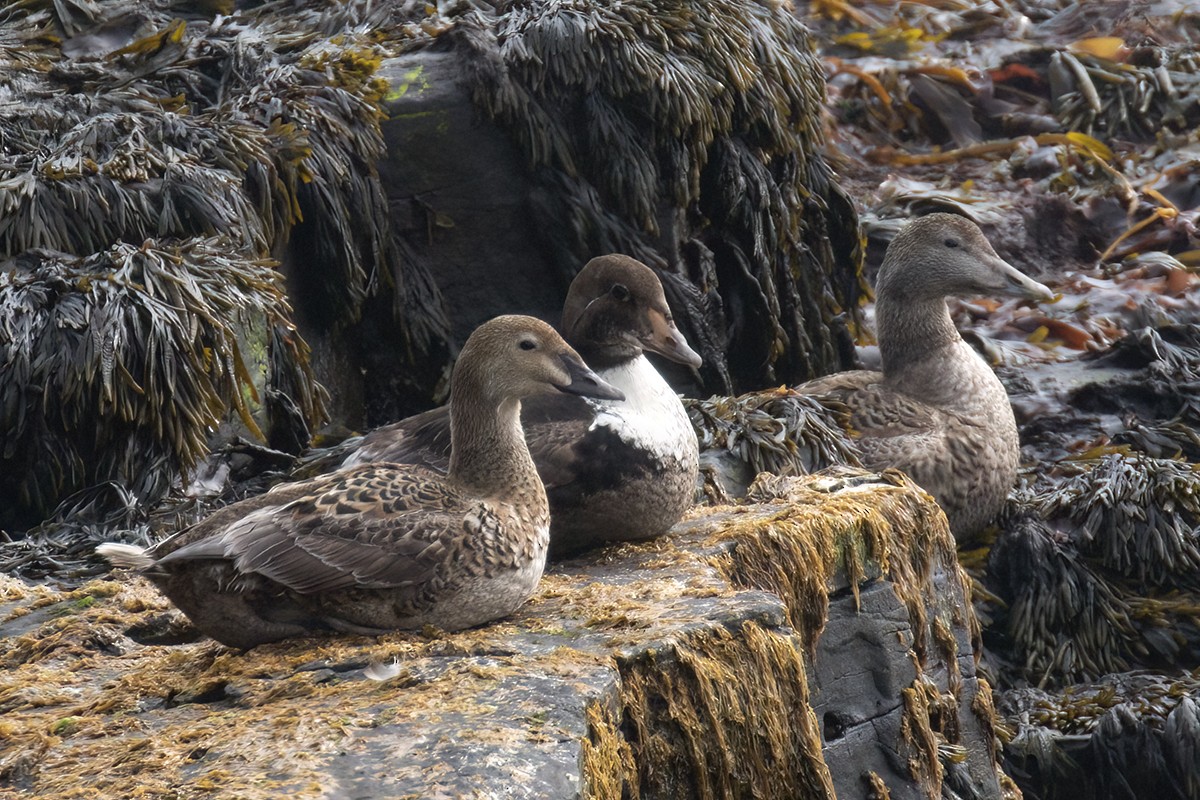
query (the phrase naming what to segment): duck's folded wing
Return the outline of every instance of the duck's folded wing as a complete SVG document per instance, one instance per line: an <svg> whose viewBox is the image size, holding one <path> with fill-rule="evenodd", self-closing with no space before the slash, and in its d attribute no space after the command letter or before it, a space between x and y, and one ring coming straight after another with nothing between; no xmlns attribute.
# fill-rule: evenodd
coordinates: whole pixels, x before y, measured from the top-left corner
<svg viewBox="0 0 1200 800"><path fill-rule="evenodd" d="M945 424L939 411L910 396L896 392L883 385L880 372L855 371L833 375L803 384L797 390L813 397L819 401L846 411L849 425L848 433L856 440L864 465L874 469L906 462L916 450L929 449L932 440L940 437Z"/></svg>
<svg viewBox="0 0 1200 800"><path fill-rule="evenodd" d="M591 404L581 397L563 394L532 396L523 403L522 422L529 450L544 486L548 490L566 486L577 480L585 458L581 445L597 413Z"/></svg>
<svg viewBox="0 0 1200 800"><path fill-rule="evenodd" d="M392 462L419 465L445 473L448 468L450 452L450 418L448 406L442 406L377 429L365 435L361 443L343 462L343 467L379 462Z"/></svg>
<svg viewBox="0 0 1200 800"><path fill-rule="evenodd" d="M240 574L257 573L303 594L358 588L380 589L400 587L437 579L443 567L456 558L455 549L461 546L468 523L472 528L489 525L489 516L483 506L474 509L458 493L443 484L434 473L421 470L401 470L386 464L365 466L312 481L310 492L285 504L259 509L217 534L174 551L159 561L160 566L193 559L221 559L231 561Z"/></svg>

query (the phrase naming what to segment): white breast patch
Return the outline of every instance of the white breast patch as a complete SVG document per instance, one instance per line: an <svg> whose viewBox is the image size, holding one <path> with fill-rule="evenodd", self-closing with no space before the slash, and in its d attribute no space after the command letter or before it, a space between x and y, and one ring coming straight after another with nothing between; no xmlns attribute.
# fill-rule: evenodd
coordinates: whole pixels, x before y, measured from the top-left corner
<svg viewBox="0 0 1200 800"><path fill-rule="evenodd" d="M602 378L622 391L626 397L625 401L588 400L598 412L590 428L605 427L615 432L625 442L665 459L674 459L685 462L696 459L698 448L695 433L679 398L644 355L627 364L599 372Z"/></svg>

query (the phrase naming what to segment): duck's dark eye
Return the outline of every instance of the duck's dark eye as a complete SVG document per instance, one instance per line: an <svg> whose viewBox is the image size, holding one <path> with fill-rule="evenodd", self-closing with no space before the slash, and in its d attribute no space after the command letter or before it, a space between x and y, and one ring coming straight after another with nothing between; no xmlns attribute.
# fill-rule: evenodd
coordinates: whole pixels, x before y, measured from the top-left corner
<svg viewBox="0 0 1200 800"><path fill-rule="evenodd" d="M530 351L535 350L537 346L536 342L530 339L524 339L519 342L519 347L523 350Z"/></svg>
<svg viewBox="0 0 1200 800"><path fill-rule="evenodd" d="M953 238L948 238L944 240L944 246L951 248L956 248L960 246L959 241Z"/></svg>
<svg viewBox="0 0 1200 800"><path fill-rule="evenodd" d="M617 283L619 284L614 284L610 290L610 294L616 299L620 301L626 301L630 296L630 291L625 285Z"/></svg>

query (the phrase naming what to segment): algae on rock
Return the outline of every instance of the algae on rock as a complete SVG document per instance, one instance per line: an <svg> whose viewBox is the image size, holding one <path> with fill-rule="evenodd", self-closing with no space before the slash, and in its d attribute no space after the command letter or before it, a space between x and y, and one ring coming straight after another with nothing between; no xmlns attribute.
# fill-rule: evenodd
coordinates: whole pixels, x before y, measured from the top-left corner
<svg viewBox="0 0 1200 800"><path fill-rule="evenodd" d="M973 678L972 628L958 571L942 560L954 548L943 518L930 497L895 475L882 484L857 472L763 483L754 490L769 501L698 511L668 539L619 546L552 567L531 601L512 618L478 630L296 639L241 652L184 636L165 600L146 581L94 582L70 594L0 578L0 726L0 788L16 797L215 791L252 798L321 796L331 789L373 796L424 796L435 788L466 795L518 788L528 797L664 798L669 797L857 797L882 786L895 800L936 796L941 787L975 786L975 797L999 798L984 685ZM762 564L791 548L814 559L808 567L821 580L775 583ZM844 640L872 647L870 659L840 650ZM928 605L919 623L906 605L912 597ZM935 620L944 620L954 647L939 643ZM830 620L805 617L820 606L833 610ZM835 642L827 632L850 626Z"/></svg>
<svg viewBox="0 0 1200 800"><path fill-rule="evenodd" d="M735 630L717 629L689 636L668 649L639 653L636 658L618 658L624 707L622 729L639 769L627 775L629 797L777 797L836 798L831 777L821 758L821 733L810 703L803 653L791 636L748 621Z"/></svg>

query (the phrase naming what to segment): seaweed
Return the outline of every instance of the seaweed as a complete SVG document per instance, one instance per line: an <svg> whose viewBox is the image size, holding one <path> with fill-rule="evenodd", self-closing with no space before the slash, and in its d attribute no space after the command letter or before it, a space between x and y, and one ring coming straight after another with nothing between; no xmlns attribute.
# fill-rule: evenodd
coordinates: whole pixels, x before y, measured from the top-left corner
<svg viewBox="0 0 1200 800"><path fill-rule="evenodd" d="M1140 673L1107 676L1102 682L1073 685L1053 694L1033 689L1019 689L1005 693L1001 710L1018 725L1014 740L1006 747L1005 758L1008 768L1022 777L1027 792L1039 797L1069 796L1087 799L1120 796L1152 796L1166 798L1193 798L1200 787L1196 774L1197 755L1200 744L1200 673L1194 671L1163 675ZM1058 794L1057 787L1071 786L1069 794Z"/></svg>
<svg viewBox="0 0 1200 800"><path fill-rule="evenodd" d="M574 266L596 252L626 252L659 269L683 330L705 357L705 387L724 393L813 377L848 365L852 358L850 331L858 322L858 302L865 292L861 277L861 249L853 207L836 186L820 152L823 79L806 31L788 10L774 3L688 2L655 3L639 0L622 3L510 3L496 17L478 10L459 19L452 40L465 52L466 80L478 107L515 136L536 178L535 211L544 221L547 245L570 279Z"/></svg>
<svg viewBox="0 0 1200 800"><path fill-rule="evenodd" d="M848 413L786 388L780 388L731 397L712 397L707 400L684 400L685 405L700 444L704 493L714 501L743 494L754 477L763 472L786 476L808 474L831 466L860 466L853 442L847 433Z"/></svg>
<svg viewBox="0 0 1200 800"><path fill-rule="evenodd" d="M970 583L955 558L954 543L945 518L936 504L903 474L894 470L877 477L853 468L834 468L807 478L761 475L747 494L750 502L761 503L717 529L712 538L724 551L712 561L735 586L765 590L782 597L803 652L814 657L828 616L830 594L849 590L857 602L860 588L879 578L887 579L906 610L912 636L911 651L916 674L912 684L902 690L898 752L915 784L934 798L947 789L977 782L964 762L969 758L960 718L969 709L979 718L986 736L997 728L987 682L965 681L959 668L959 648L970 646L978 659L980 628L970 609ZM936 678L925 670L936 665Z"/></svg>
<svg viewBox="0 0 1200 800"><path fill-rule="evenodd" d="M1023 677L1040 685L1052 685L1144 667L1164 668L1193 662L1200 649L1200 504L1200 467L1184 462L1159 459L1136 453L1110 453L1078 465L1079 472L1052 489L1032 494L1000 524L1001 531L989 557L986 584L1008 607L999 616L1006 639L995 642L1000 652L1012 654Z"/></svg>
<svg viewBox="0 0 1200 800"><path fill-rule="evenodd" d="M627 796L708 798L748 796L834 798L832 779L821 755L820 729L811 706L803 656L790 637L748 621L735 631L720 629L691 636L669 648L619 660L624 711L620 729L633 754L637 772L626 776Z"/></svg>
<svg viewBox="0 0 1200 800"><path fill-rule="evenodd" d="M998 616L995 628L1006 632L1003 653L1010 648L1021 675L1038 684L1053 683L1078 675L1101 675L1130 668L1130 643L1138 637L1126 599L1096 572L1072 547L1062 542L1043 522L1031 516L1022 515L1015 520L1000 523L1003 531L989 553L987 587L1001 595L1008 609Z"/></svg>
<svg viewBox="0 0 1200 800"><path fill-rule="evenodd" d="M309 312L325 325L353 323L381 279L407 286L417 265L404 263L391 236L387 200L374 165L385 150L380 130L382 86L371 76L381 57L363 34L343 35L335 44L330 16L318 8L280 18L264 7L214 27L208 20L184 21L147 4L123 12L140 14L153 33L101 57L62 58L37 88L43 93L67 85L69 93L8 111L0 120L12 157L5 170L0 252L12 254L39 246L83 255L102 249L113 242L222 233L239 238L258 255L279 255L290 246L297 269L294 279L311 286L298 297L321 297ZM439 330L435 306L400 324L419 346ZM343 9L342 25L360 25L367 12L359 7L357 16ZM33 17L51 29L44 12ZM105 20L93 19L92 24L103 31Z"/></svg>
<svg viewBox="0 0 1200 800"><path fill-rule="evenodd" d="M142 503L161 498L174 480L191 471L208 452L207 436L232 410L250 432L261 433L251 408L259 390L242 349L254 344L241 338L247 324L258 316L272 333L273 363L293 386L315 383L300 350L274 263L237 250L235 242L216 236L163 247L149 240L140 247L120 244L86 259L35 250L7 263L0 273L0 403L6 423L1 457L5 465L0 491L34 516L56 507L60 498L96 484L116 482ZM305 422L316 425L323 411L318 392L296 397Z"/></svg>
<svg viewBox="0 0 1200 800"><path fill-rule="evenodd" d="M139 502L156 502L207 454L207 438L231 412L249 434L298 453L323 419L326 395L309 366L309 349L293 323L301 321L309 335L356 324L372 297L390 296L397 362L428 379L407 387L426 402L448 359L448 326L436 290L420 264L403 256L391 229L388 201L375 166L385 149L380 127L383 83L373 75L383 56L431 37L402 23L426 17L424 9L379 11L369 3L309 3L283 13L271 3L233 13L232 3L45 3L28 0L0 11L0 142L7 156L0 168L0 259L9 259L0 294L6 313L3 403L4 525L31 525L46 516L67 496L92 484L119 483ZM396 25L390 50L366 26Z"/></svg>
<svg viewBox="0 0 1200 800"><path fill-rule="evenodd" d="M1050 495L1038 498L1035 506L1043 519L1056 520L1081 554L1095 558L1099 563L1142 589L1169 588L1200 592L1200 465L1135 455L1127 457L1107 455L1085 473L1068 480Z"/></svg>
<svg viewBox="0 0 1200 800"><path fill-rule="evenodd" d="M968 626L971 644L977 644L980 633L975 616L952 604L944 609L927 576L938 575L957 586L964 599L970 595L966 576L958 563L945 516L931 499L900 471L889 470L879 476L848 467L832 468L807 479L761 474L747 492L747 500L777 507L767 520L751 517L732 523L720 531L719 540L737 544L715 561L734 585L768 590L779 595L788 606L792 624L811 652L825 625L831 581L840 574L857 599L859 583L884 575L894 583L912 621L914 654L921 663L933 655L932 644L938 644L952 662L953 648L938 640L936 616L945 613L954 624Z"/></svg>
<svg viewBox="0 0 1200 800"><path fill-rule="evenodd" d="M857 82L847 94L844 113L893 143L904 137L928 136L936 144L951 142L962 148L984 139L984 133L1042 133L1057 131L1151 141L1162 131L1185 132L1200 119L1196 88L1200 79L1200 64L1186 34L1188 24L1196 28L1196 14L1177 13L1178 31L1151 25L1149 36L1131 6L1116 4L1101 12L1081 12L1076 4L1056 3L1061 13L1051 18L1056 2L1038 2L940 12L934 4L915 3L890 9L886 6L855 13L839 3L826 4L840 12L825 15L846 20L837 30L849 32L828 34L835 74L844 74ZM976 60L969 70L948 57L959 40L969 37L999 63ZM883 55L873 61L858 57Z"/></svg>
<svg viewBox="0 0 1200 800"><path fill-rule="evenodd" d="M616 710L605 708L598 702L589 704L586 712L588 735L582 742L583 771L587 782L587 796L603 800L622 800L625 795L628 778L636 774L636 766L631 748L619 730Z"/></svg>

